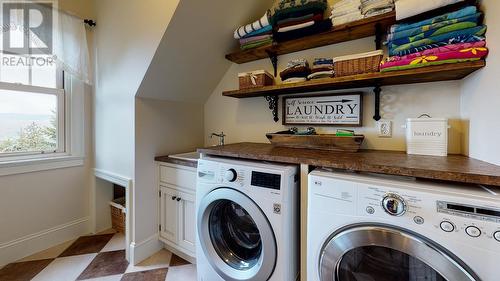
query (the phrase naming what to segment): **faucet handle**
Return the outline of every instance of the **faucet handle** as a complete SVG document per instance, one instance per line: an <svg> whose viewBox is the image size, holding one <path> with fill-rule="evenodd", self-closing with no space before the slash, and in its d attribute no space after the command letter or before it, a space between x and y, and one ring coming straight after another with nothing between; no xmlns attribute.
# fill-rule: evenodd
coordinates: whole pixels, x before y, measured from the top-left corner
<svg viewBox="0 0 500 281"><path fill-rule="evenodd" d="M210 138L213 138L215 136L219 138L219 146L224 146L225 142L225 139L223 139L227 136L223 133L225 132L221 132L220 134L214 133L213 132L210 136Z"/></svg>

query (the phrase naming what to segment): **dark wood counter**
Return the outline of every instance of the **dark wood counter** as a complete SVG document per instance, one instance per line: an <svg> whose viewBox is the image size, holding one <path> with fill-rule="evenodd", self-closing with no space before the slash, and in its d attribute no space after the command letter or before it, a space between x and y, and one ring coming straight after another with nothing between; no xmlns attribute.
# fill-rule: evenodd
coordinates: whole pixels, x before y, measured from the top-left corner
<svg viewBox="0 0 500 281"><path fill-rule="evenodd" d="M460 155L452 155L445 157L422 156L408 155L402 152L366 150L355 153L343 153L308 149L286 148L275 147L270 144L254 143L238 143L223 146L198 149L198 152L209 155L287 163L317 166L364 172L368 172L415 177L429 179L500 186L500 166L495 165Z"/></svg>
<svg viewBox="0 0 500 281"><path fill-rule="evenodd" d="M173 164L190 167L197 168L197 162L184 160L173 158L172 158L168 156L157 156L156 158L155 156L155 161L160 162L168 163Z"/></svg>

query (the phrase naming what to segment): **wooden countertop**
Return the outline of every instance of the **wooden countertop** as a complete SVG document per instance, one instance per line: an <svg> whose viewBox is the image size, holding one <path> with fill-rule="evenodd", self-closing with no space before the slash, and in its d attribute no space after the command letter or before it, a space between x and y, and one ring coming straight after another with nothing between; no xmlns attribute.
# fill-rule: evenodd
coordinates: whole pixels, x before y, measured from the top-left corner
<svg viewBox="0 0 500 281"><path fill-rule="evenodd" d="M157 156L156 158L155 156L155 161L160 162L168 163L173 164L190 167L197 168L197 162L184 160L173 158L172 158L168 156Z"/></svg>
<svg viewBox="0 0 500 281"><path fill-rule="evenodd" d="M287 163L302 164L348 170L406 176L429 179L489 185L500 186L500 166L491 164L461 155L450 155L446 157L422 156L408 155L403 152L365 150L355 153L332 152L319 150L275 147L270 144L256 143L237 143L223 146L202 148L197 151L209 155Z"/></svg>

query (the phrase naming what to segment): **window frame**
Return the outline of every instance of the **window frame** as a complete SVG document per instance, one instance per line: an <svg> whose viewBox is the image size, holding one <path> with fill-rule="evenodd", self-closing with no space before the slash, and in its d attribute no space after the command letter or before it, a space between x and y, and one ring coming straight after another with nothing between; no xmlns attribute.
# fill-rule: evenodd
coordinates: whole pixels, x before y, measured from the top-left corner
<svg viewBox="0 0 500 281"><path fill-rule="evenodd" d="M23 152L0 155L0 176L40 171L79 166L84 165L84 147L85 143L84 136L84 123L85 115L84 105L85 101L84 96L84 86L82 82L58 70L57 81L58 88L51 88L21 84L4 82L0 82L0 89L5 90L36 92L40 92L40 94L50 94L58 96L58 122L57 126L58 138L58 148L56 151L40 152Z"/></svg>

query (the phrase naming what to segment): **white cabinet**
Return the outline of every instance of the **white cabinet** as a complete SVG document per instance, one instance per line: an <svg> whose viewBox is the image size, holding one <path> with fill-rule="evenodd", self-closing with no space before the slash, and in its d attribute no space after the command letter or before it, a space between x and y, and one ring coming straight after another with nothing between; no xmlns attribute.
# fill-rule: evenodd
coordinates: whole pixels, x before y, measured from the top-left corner
<svg viewBox="0 0 500 281"><path fill-rule="evenodd" d="M195 191L196 187L196 168L164 163L159 163L159 196L160 240L169 246L191 257L195 257L196 225Z"/></svg>

